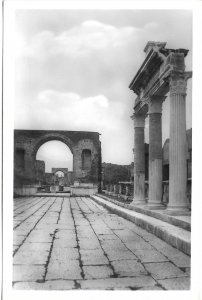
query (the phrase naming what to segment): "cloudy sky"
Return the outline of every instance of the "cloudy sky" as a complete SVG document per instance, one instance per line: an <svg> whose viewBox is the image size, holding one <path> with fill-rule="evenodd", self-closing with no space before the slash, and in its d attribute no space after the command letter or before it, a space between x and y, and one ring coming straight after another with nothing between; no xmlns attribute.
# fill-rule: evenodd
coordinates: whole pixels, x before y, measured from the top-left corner
<svg viewBox="0 0 202 300"><path fill-rule="evenodd" d="M101 133L102 151L102 161L121 164L129 164L133 159L132 151L133 145L133 126L131 116L136 95L129 90L129 85L145 57L143 50L148 41L166 41L168 48L185 48L190 50L186 60L187 70L192 70L192 11L182 10L47 10L17 10L16 15L16 63L15 116L15 129L79 130L96 131ZM49 146L43 145L37 155L37 159L46 160L47 170L51 167L70 167L70 152L64 144L57 142L49 142ZM163 105L163 142L169 135L169 96ZM187 106L187 128L191 128L191 79L188 85ZM148 142L148 125L146 125L145 134Z"/></svg>

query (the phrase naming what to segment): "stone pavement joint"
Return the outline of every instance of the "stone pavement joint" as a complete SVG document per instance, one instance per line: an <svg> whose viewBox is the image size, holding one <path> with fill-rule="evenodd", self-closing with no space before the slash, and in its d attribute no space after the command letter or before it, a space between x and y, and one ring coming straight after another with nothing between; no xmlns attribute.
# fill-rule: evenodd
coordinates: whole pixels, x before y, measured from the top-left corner
<svg viewBox="0 0 202 300"><path fill-rule="evenodd" d="M101 243L98 238L99 245L100 243L100 248L101 248L105 257L107 258L109 267L110 268L112 272L111 272L109 277L114 277L114 278L118 277L118 274L116 272L114 267L111 263L109 259L107 254L103 248ZM95 235L96 237L96 234L94 229L90 222L88 221ZM83 217L87 220L88 220L83 211L82 213ZM79 207L79 204L78 205Z"/></svg>
<svg viewBox="0 0 202 300"><path fill-rule="evenodd" d="M13 261L13 288L18 289L51 290L99 289L104 290L155 290L180 289L185 290L190 288L190 257L133 223L109 211L93 201L90 197L72 197L42 198L40 203L37 197L33 197L31 202L24 197L14 208L18 205L23 213L19 217L30 216L27 220L14 230L14 237L18 245L14 244L14 248L18 249ZM32 210L41 207L43 203L47 203L34 214Z"/></svg>
<svg viewBox="0 0 202 300"><path fill-rule="evenodd" d="M24 243L33 230L35 229L37 225L46 214L51 207L53 206L54 202L48 207L48 210L44 212L44 213L35 224L34 226L28 233L21 243L18 247L18 248L15 249L13 253L13 256L15 256L15 255L18 251L19 249ZM46 204L48 201L45 203ZM15 227L14 229L16 229Z"/></svg>
<svg viewBox="0 0 202 300"><path fill-rule="evenodd" d="M79 243L77 230L75 221L73 212L71 202L70 200L70 213L74 223L75 230L76 236L77 246L79 254L79 265L81 269L81 277L84 278L84 273L83 266L81 258L80 247ZM79 287L78 285L77 283L77 287Z"/></svg>
<svg viewBox="0 0 202 300"><path fill-rule="evenodd" d="M38 208L37 207L37 211L36 209L32 214L27 217L20 223L14 227L14 230L18 228L16 227L18 227L29 218L31 218L29 217L35 214L33 213L35 213L43 207L48 201L48 199L45 203Z"/></svg>

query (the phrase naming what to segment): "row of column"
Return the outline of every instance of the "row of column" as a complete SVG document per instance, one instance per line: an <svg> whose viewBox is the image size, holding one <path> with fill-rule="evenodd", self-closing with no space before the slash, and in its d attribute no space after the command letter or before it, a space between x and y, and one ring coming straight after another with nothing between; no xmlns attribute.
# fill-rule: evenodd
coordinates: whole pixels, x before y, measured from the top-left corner
<svg viewBox="0 0 202 300"><path fill-rule="evenodd" d="M108 191L106 192L117 195L132 196L133 194L133 185L131 184L124 183L120 183L118 184L110 184L106 186L106 190L104 191Z"/></svg>
<svg viewBox="0 0 202 300"><path fill-rule="evenodd" d="M173 78L170 82L170 133L169 156L169 202L167 208L177 210L187 210L186 195L187 176L186 167L186 110L185 106L186 86L186 78L181 77L179 78ZM149 193L147 205L154 208L162 208L162 104L166 97L162 96L151 96L148 105L149 127ZM134 196L133 205L145 205L145 160L144 137L145 119L146 115L140 113L133 114L134 126Z"/></svg>

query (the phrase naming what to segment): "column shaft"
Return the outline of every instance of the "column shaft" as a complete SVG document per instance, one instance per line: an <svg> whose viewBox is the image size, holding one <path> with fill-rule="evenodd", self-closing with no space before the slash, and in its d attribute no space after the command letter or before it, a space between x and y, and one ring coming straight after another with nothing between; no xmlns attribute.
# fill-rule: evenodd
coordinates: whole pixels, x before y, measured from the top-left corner
<svg viewBox="0 0 202 300"><path fill-rule="evenodd" d="M144 136L145 116L141 115L135 115L133 116L134 124L134 198L132 204L134 205L138 205L145 204L145 153Z"/></svg>
<svg viewBox="0 0 202 300"><path fill-rule="evenodd" d="M161 119L162 113L162 103L165 97L156 96L151 98L149 106L149 189L148 206L155 208L163 208L162 201L162 117Z"/></svg>
<svg viewBox="0 0 202 300"><path fill-rule="evenodd" d="M170 134L169 157L169 198L168 209L183 210L187 210L186 191L187 180L186 157L186 119L185 96L186 94L179 91L171 93L170 98Z"/></svg>

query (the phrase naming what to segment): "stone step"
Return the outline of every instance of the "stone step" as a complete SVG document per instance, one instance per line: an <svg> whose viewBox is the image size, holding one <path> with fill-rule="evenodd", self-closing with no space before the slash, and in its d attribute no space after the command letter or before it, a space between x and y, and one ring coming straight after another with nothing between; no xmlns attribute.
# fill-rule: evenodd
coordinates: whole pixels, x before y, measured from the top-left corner
<svg viewBox="0 0 202 300"><path fill-rule="evenodd" d="M166 209L158 210L153 210L149 209L146 207L142 207L134 206L130 204L124 203L111 198L101 194L98 196L100 197L115 204L119 206L145 214L149 216L154 217L168 223L186 230L191 231L191 219L190 215L191 215L190 211L186 212L182 212L180 213L175 211L171 212L166 211Z"/></svg>
<svg viewBox="0 0 202 300"><path fill-rule="evenodd" d="M70 193L39 193L35 194L35 196L40 197L70 197Z"/></svg>
<svg viewBox="0 0 202 300"><path fill-rule="evenodd" d="M123 207L119 206L116 204L104 199L97 195L90 196L94 201L103 206L109 210L130 221L158 237L179 250L189 255L191 254L191 235L190 231L184 229L179 227L151 216Z"/></svg>

